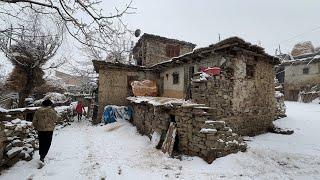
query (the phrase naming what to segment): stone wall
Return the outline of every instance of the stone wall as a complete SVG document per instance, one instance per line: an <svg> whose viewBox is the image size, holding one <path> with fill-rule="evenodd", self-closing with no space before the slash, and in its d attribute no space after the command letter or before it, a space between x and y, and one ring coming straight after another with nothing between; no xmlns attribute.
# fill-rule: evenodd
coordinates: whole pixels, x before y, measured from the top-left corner
<svg viewBox="0 0 320 180"><path fill-rule="evenodd" d="M306 63L293 63L289 65L285 66L285 83L289 84L293 84L297 85L314 78L319 80L320 78L320 62L317 62L308 64L308 62L304 62ZM309 68L309 73L307 74L303 74L303 69L305 68Z"/></svg>
<svg viewBox="0 0 320 180"><path fill-rule="evenodd" d="M285 100L290 101L298 101L299 99L299 93L304 91L306 92L310 90L313 87L320 84L320 74L315 75L317 76L311 77L309 78L311 79L306 79L303 81L298 80L299 78L300 77L296 77L297 81L297 83L289 83L285 81L284 86L284 88ZM298 83L299 82L301 83Z"/></svg>
<svg viewBox="0 0 320 180"><path fill-rule="evenodd" d="M216 118L226 122L235 132L241 135L254 135L263 133L268 131L269 128L272 127L272 122L275 117L275 98L273 66L265 61L256 61L251 57L242 56L230 60L231 64L229 66L222 69L222 73L218 76L214 76L204 80L200 80L195 77L192 83L191 93L192 95L192 100L197 103L203 103L210 107L215 109L214 115ZM253 77L247 77L246 70L247 64L253 65L255 73L254 73Z"/></svg>
<svg viewBox="0 0 320 180"><path fill-rule="evenodd" d="M184 45L177 43L167 43L159 41L158 41L155 39L149 39L146 43L146 58L143 65L149 67L158 63L171 59L171 57L168 57L166 54L166 48L167 44L178 46L180 46L180 55L190 52L194 49L193 48L192 46Z"/></svg>
<svg viewBox="0 0 320 180"><path fill-rule="evenodd" d="M300 95L301 101L305 103L309 103L318 98L320 98L320 92L308 92L306 93L301 93Z"/></svg>
<svg viewBox="0 0 320 180"><path fill-rule="evenodd" d="M285 66L285 78L284 89L285 99L291 101L297 101L299 97L299 92L302 91L308 91L308 89L316 85L320 84L320 62L315 62L308 64L308 62L304 62L306 63L294 63ZM307 74L303 74L303 68L309 68L309 73Z"/></svg>
<svg viewBox="0 0 320 180"><path fill-rule="evenodd" d="M232 129L226 126L225 122L215 120L211 113L214 109L196 104L185 104L177 103L158 105L152 105L152 103L146 102L140 102L138 103L132 102L132 106L134 110L134 114L132 122L137 128L140 133L151 136L151 134L155 131L161 135L162 143L164 139L169 127L170 122L175 122L177 128L176 151L183 154L201 157L209 163L211 163L216 158L228 155L228 154L246 150L246 146L241 137L232 131Z"/></svg>
<svg viewBox="0 0 320 180"><path fill-rule="evenodd" d="M3 155L5 148L5 139L6 141L5 128L4 126L1 122L0 124L0 162L3 162Z"/></svg>
<svg viewBox="0 0 320 180"><path fill-rule="evenodd" d="M5 166L9 167L13 165L21 159L24 160L29 161L31 160L35 150L39 148L38 147L37 134L33 127L31 122L23 121L25 120L16 119L9 122L1 122L1 126L3 126L4 131L4 140L0 147L2 152L1 154L2 158L1 161L0 166Z"/></svg>
<svg viewBox="0 0 320 180"><path fill-rule="evenodd" d="M21 112L10 115L10 110L7 111L7 115L0 117L0 167L9 167L13 165L20 160L24 160L29 161L33 158L34 151L38 149L37 133L32 124L32 122L24 120L19 119L18 117L23 118L23 112L21 108L19 111L12 111L15 112ZM55 130L60 129L70 124L73 119L72 113L72 109L68 106L62 106L58 107L54 107L58 115L58 121L57 119ZM29 108L29 112L31 111Z"/></svg>
<svg viewBox="0 0 320 180"><path fill-rule="evenodd" d="M283 87L276 78L275 81L275 91L276 105L275 118L278 119L285 117L286 117L286 109L285 100L283 92Z"/></svg>

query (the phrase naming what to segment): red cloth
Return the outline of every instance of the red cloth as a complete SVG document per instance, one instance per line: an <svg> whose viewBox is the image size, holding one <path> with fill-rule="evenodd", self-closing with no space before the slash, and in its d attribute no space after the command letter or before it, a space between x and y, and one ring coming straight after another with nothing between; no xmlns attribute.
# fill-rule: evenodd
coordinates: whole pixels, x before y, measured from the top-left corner
<svg viewBox="0 0 320 180"><path fill-rule="evenodd" d="M78 103L76 107L76 112L78 113L82 113L84 108L84 106L83 105Z"/></svg>

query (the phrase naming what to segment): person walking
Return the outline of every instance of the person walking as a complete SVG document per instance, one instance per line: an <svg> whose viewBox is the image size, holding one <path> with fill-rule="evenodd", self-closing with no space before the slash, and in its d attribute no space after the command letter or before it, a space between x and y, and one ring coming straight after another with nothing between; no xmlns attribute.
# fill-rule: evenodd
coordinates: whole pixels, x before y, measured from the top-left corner
<svg viewBox="0 0 320 180"><path fill-rule="evenodd" d="M55 127L55 122L56 122L58 118L57 114L53 108L52 107L53 104L51 100L47 99L42 102L42 107L35 112L32 123L35 128L38 132L39 146L39 152L40 158L38 170L44 166L44 160L49 150L51 145L53 132Z"/></svg>
<svg viewBox="0 0 320 180"><path fill-rule="evenodd" d="M82 114L85 113L84 105L83 104L81 100L79 101L78 102L76 108L77 115L78 121L80 121L82 117Z"/></svg>

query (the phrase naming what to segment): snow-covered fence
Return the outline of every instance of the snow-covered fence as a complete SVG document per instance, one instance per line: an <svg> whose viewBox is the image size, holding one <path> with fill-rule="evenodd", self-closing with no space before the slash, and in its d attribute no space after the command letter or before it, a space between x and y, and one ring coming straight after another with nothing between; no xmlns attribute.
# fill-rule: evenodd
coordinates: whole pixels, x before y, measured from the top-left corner
<svg viewBox="0 0 320 180"><path fill-rule="evenodd" d="M4 110L0 111L0 118L2 115L2 119L1 117L0 121L11 120L18 118L20 119L24 119L28 121L32 121L33 115L37 109L41 108L39 107L26 107L28 108L23 108L11 109L7 110L3 109Z"/></svg>

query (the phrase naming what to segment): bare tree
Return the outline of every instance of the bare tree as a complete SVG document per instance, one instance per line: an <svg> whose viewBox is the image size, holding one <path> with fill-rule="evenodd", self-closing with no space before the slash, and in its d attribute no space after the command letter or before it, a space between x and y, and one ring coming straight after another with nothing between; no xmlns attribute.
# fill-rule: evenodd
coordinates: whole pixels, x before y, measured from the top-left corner
<svg viewBox="0 0 320 180"><path fill-rule="evenodd" d="M115 8L114 12L109 13L109 15L105 15L101 6L101 1L95 0L45 0L41 1L33 0L0 0L0 15L22 20L24 20L23 15L26 11L31 9L34 13L58 16L64 21L64 25L68 33L79 42L87 47L91 53L100 58L103 53L113 52L112 48L117 41L125 34L130 33L126 25L122 22L121 17L126 14L131 14L133 9L132 5L132 1L130 1L120 10Z"/></svg>
<svg viewBox="0 0 320 180"><path fill-rule="evenodd" d="M18 26L18 28L5 31L0 34L0 50L5 53L6 56L14 66L14 68L7 81L7 86L11 89L17 91L19 94L19 107L24 106L24 99L28 97L37 86L44 84L44 80L43 78L44 72L42 68L48 61L54 57L62 42L63 30L59 24L55 24L57 32L54 34L42 25L40 15L36 13L32 15L29 21L33 23ZM54 27L50 27L51 31Z"/></svg>
<svg viewBox="0 0 320 180"><path fill-rule="evenodd" d="M5 80L6 79L5 70L3 69L3 65L0 64L0 92L3 92L4 88Z"/></svg>
<svg viewBox="0 0 320 180"><path fill-rule="evenodd" d="M77 77L79 84L77 88L79 88L79 92L84 93L88 93L90 94L96 87L97 86L95 81L94 80L94 76L95 78L96 74L93 68L92 63L90 63L83 61L79 60L81 61L68 62L65 66L68 66L70 73L76 77Z"/></svg>

